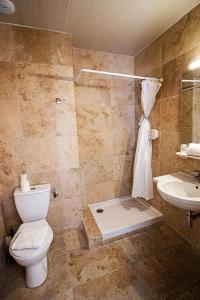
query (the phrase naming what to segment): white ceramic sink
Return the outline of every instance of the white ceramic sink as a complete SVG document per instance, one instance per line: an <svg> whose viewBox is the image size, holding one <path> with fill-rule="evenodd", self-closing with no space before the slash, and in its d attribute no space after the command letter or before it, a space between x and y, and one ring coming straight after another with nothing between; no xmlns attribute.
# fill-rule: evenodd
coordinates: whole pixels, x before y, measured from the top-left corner
<svg viewBox="0 0 200 300"><path fill-rule="evenodd" d="M162 180L158 179L157 189L163 199L175 206L186 210L195 211L200 211L200 185L196 184L190 176L186 175L183 173L174 173L176 174L164 175L166 176L161 176Z"/></svg>

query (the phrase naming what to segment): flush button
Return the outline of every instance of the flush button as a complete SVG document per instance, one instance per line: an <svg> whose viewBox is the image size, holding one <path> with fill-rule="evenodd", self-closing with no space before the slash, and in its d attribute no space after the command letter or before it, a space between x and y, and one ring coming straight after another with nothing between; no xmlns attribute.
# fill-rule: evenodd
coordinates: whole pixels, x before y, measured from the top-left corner
<svg viewBox="0 0 200 300"><path fill-rule="evenodd" d="M101 208L99 208L95 211L98 213L103 213L105 211Z"/></svg>

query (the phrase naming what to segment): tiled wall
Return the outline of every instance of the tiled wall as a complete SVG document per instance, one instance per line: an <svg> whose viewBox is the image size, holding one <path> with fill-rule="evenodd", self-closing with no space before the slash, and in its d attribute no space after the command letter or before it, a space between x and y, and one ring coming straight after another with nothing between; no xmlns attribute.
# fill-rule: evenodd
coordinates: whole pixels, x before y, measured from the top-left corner
<svg viewBox="0 0 200 300"><path fill-rule="evenodd" d="M0 180L3 193L3 203L6 225L8 230L12 227L16 229L20 221L17 215L13 199L13 191L19 184L19 174L24 171L28 173L31 184L39 184L48 182L59 191L59 197L51 201L48 219L54 230L59 231L66 227L80 225L82 203L80 191L79 161L74 90L71 36L66 34L10 26L0 25L0 110L1 114L0 121L0 160L2 164L0 170ZM55 100L57 96L66 99L66 104L56 105Z"/></svg>
<svg viewBox="0 0 200 300"><path fill-rule="evenodd" d="M157 98L156 103L151 115L151 127L159 129L160 138L153 142L153 175L157 176L178 171L190 172L195 169L200 169L200 162L193 160L182 160L174 154L179 150L181 142L181 96L180 92L181 86L181 75L187 70L189 63L200 57L200 4L187 15L173 26L159 38L141 52L135 58L135 73L137 74L161 77L164 79L162 89ZM186 238L196 246L200 246L200 219L195 220L192 230L186 227L186 215L185 210L177 209L163 201L156 192L154 201L151 201L154 206L163 212L167 222L185 238ZM140 93L137 88L136 95L136 114L137 118L136 125L141 115L140 98Z"/></svg>
<svg viewBox="0 0 200 300"><path fill-rule="evenodd" d="M5 227L3 215L2 206L2 192L0 188L0 287L1 289L1 285L3 277L3 271L5 264L4 265L3 251L4 247L5 233Z"/></svg>
<svg viewBox="0 0 200 300"><path fill-rule="evenodd" d="M81 222L82 208L89 203L105 200L130 193L132 178L132 163L134 139L134 100L133 85L123 81L98 80L91 86L90 81L86 80L84 85L78 85L74 90L73 73L73 63L76 76L79 66L133 73L133 58L124 56L75 49L73 54L70 35L52 32L5 25L0 25L0 127L0 183L3 195L3 205L7 230L11 228L17 228L20 222L15 207L13 197L13 191L19 184L19 174L26 171L29 176L31 184L39 184L48 182L57 189L59 196L55 199L51 198L48 220L54 231L59 232L68 227L79 226ZM66 99L66 103L60 105L55 103L56 96Z"/></svg>
<svg viewBox="0 0 200 300"><path fill-rule="evenodd" d="M80 79L75 89L77 117L77 123L79 147L79 155L81 170L81 184L83 204L84 207L91 203L102 201L113 198L130 194L132 182L132 176L133 154L135 138L135 125L134 88L133 83L126 80L113 79L113 80L103 78L99 79L92 77ZM76 76L80 68L89 68L114 72L123 72L129 74L133 74L133 57L109 54L101 52L90 51L81 49L74 49L74 74Z"/></svg>

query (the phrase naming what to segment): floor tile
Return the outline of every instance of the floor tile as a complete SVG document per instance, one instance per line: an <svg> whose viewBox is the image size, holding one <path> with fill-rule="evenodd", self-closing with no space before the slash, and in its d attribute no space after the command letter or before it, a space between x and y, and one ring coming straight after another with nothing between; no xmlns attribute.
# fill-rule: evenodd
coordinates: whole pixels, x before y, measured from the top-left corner
<svg viewBox="0 0 200 300"><path fill-rule="evenodd" d="M193 286L197 283L200 278L200 269L196 266L200 264L199 259L191 249L187 249L187 247L182 245L177 246L177 247L164 250L154 255L139 261L133 265L141 276L141 280L145 282L146 286L148 287L152 294L155 299L170 299L170 297L180 294L184 290Z"/></svg>
<svg viewBox="0 0 200 300"><path fill-rule="evenodd" d="M75 286L79 284L84 283L95 278L97 278L122 267L126 265L128 262L127 256L124 253L120 245L113 245L109 246L105 246L94 250L86 251L81 251L80 253L72 254L69 260L69 265L71 277L72 285Z"/></svg>
<svg viewBox="0 0 200 300"><path fill-rule="evenodd" d="M119 243L122 247L124 251L132 262L134 262L138 260L149 256L155 254L164 249L176 246L182 243L182 241L176 233L170 228L166 224L160 223L162 224L157 224L152 226L142 233L137 235L120 241Z"/></svg>
<svg viewBox="0 0 200 300"><path fill-rule="evenodd" d="M73 290L74 294L74 300L117 300L136 300L142 299L140 300L152 299L146 287L139 282L137 277L134 273L132 269L126 267L119 270L115 271L100 278L97 278L87 283L78 286Z"/></svg>

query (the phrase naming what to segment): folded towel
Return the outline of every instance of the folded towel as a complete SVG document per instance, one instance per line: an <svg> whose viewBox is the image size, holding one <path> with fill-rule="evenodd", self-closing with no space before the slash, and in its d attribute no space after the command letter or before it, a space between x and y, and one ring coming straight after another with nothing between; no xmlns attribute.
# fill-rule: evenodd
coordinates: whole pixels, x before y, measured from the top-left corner
<svg viewBox="0 0 200 300"><path fill-rule="evenodd" d="M47 235L48 230L48 226L41 226L39 227L25 228L24 227L22 231L20 231L17 237L11 246L11 249L14 250L31 249L35 249L40 248L43 243Z"/></svg>
<svg viewBox="0 0 200 300"><path fill-rule="evenodd" d="M200 144L194 143L190 143L187 149L187 155L190 156L200 156Z"/></svg>

